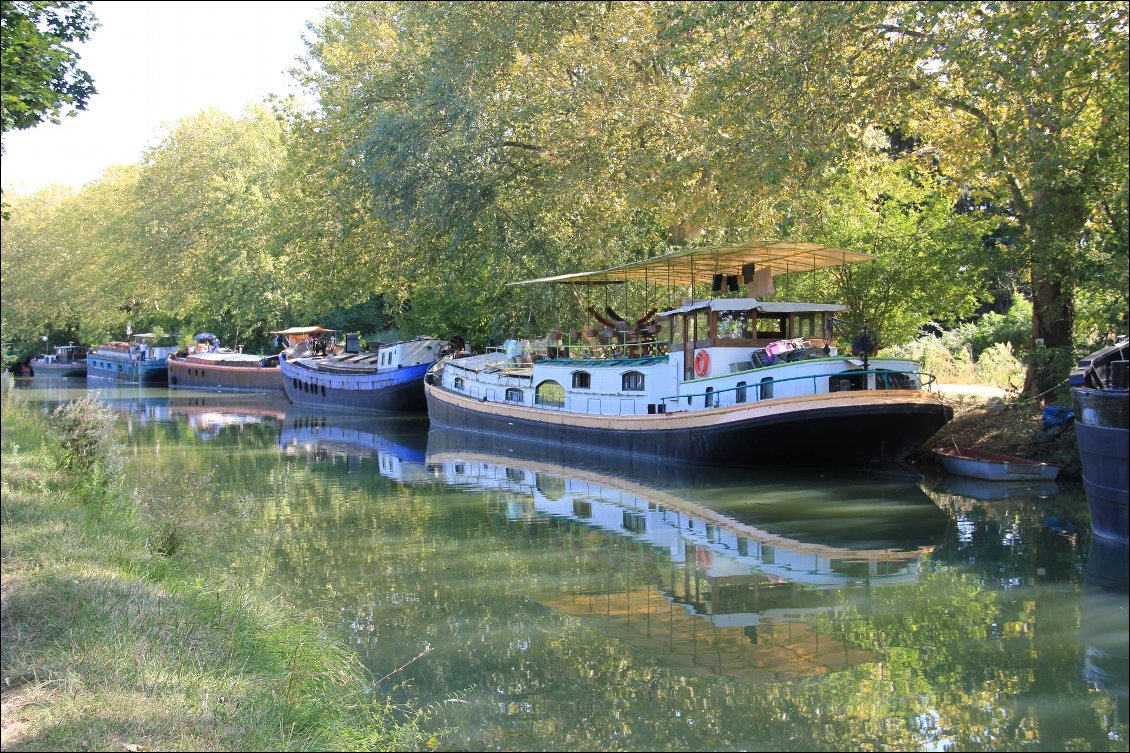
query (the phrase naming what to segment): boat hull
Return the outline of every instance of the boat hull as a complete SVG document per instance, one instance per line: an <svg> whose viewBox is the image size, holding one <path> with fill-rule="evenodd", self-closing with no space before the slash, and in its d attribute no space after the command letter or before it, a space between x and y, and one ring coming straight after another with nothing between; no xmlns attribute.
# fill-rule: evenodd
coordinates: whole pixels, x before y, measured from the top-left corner
<svg viewBox="0 0 1130 753"><path fill-rule="evenodd" d="M940 448L933 451L947 473L987 481L1052 481L1058 476L1059 466L1020 458L966 449Z"/></svg>
<svg viewBox="0 0 1130 753"><path fill-rule="evenodd" d="M283 385L287 395L293 403L300 405L375 412L400 412L423 413L427 408L424 396L423 379L431 363L403 367L383 372L365 372L354 374L323 372L298 362L284 361L281 365Z"/></svg>
<svg viewBox="0 0 1130 753"><path fill-rule="evenodd" d="M203 362L173 357L168 358L168 380L170 388L179 389L202 389L241 392L266 392L283 391L283 377L279 367L231 366Z"/></svg>
<svg viewBox="0 0 1130 753"><path fill-rule="evenodd" d="M62 364L32 363L32 372L34 377L63 378L83 377L87 375L87 366L85 361Z"/></svg>
<svg viewBox="0 0 1130 753"><path fill-rule="evenodd" d="M139 360L114 359L103 355L98 355L88 359L87 372L87 378L107 379L128 383L146 385L167 385L168 370L165 359Z"/></svg>
<svg viewBox="0 0 1130 753"><path fill-rule="evenodd" d="M1074 386L1071 390L1075 411L1075 427L1086 496L1090 510L1092 532L1098 536L1121 542L1128 542L1128 503L1130 484L1128 449L1130 441L1130 394L1125 391L1105 390Z"/></svg>
<svg viewBox="0 0 1130 753"><path fill-rule="evenodd" d="M838 468L870 470L903 460L952 418L952 409L928 394L917 390L850 392L775 400L716 409L651 415L605 416L572 413L474 400L429 384L424 386L432 425L516 437L553 445L580 444L596 452L625 456L746 467Z"/></svg>

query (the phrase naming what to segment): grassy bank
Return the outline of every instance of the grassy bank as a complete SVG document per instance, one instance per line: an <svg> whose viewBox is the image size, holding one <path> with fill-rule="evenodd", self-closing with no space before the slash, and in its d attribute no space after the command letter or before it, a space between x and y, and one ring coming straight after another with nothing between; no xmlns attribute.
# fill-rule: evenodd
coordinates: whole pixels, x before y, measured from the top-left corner
<svg viewBox="0 0 1130 753"><path fill-rule="evenodd" d="M220 583L205 583L169 550L167 535L149 527L125 494L97 464L85 467L59 451L45 418L26 410L5 391L0 441L2 517L2 748L6 750L418 750L436 746L434 738L381 701L353 654L313 625L296 620L284 608Z"/></svg>

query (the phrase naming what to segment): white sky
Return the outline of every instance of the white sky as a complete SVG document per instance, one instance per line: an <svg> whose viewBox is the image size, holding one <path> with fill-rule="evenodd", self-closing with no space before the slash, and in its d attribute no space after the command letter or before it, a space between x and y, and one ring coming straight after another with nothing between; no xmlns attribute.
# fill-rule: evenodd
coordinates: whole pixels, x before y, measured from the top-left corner
<svg viewBox="0 0 1130 753"><path fill-rule="evenodd" d="M96 0L91 6L101 24L88 43L74 46L81 56L78 66L91 74L97 93L75 117L63 117L61 124L42 123L34 128L3 134L2 188L24 193L57 183L79 187L100 177L108 166L138 163L144 149L159 142L164 126L213 106L236 116L248 105L262 100L270 93L284 95L298 92L286 72L305 51L306 23L320 21L327 1L219 2L126 1Z"/></svg>

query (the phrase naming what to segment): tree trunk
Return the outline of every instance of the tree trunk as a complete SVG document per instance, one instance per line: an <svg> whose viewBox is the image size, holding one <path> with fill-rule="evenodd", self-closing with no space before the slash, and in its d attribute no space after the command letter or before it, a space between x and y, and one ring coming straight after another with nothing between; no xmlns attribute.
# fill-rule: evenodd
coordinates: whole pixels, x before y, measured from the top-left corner
<svg viewBox="0 0 1130 753"><path fill-rule="evenodd" d="M1032 328L1029 343L1032 355L1028 365L1023 393L1029 397L1043 396L1066 379L1073 364L1074 296L1074 259L1086 217L1086 204L1082 190L1063 175L1041 176L1044 185L1033 192L1030 215L1027 219L1030 246L1033 305Z"/></svg>

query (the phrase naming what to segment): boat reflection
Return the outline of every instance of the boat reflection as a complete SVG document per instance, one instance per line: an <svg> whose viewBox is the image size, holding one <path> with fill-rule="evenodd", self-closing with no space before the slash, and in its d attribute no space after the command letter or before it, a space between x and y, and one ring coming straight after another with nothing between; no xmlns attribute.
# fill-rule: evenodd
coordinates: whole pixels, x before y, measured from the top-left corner
<svg viewBox="0 0 1130 753"><path fill-rule="evenodd" d="M722 674L766 681L821 674L873 659L870 653L841 639L843 621L861 617L842 589L856 589L864 606L868 588L916 581L933 544L944 536L949 518L914 485L838 478L800 482L794 477L766 478L689 465L633 466L614 474L596 465L572 466L561 463L559 455L538 456L537 445L498 447L498 438L434 428L428 436L427 467L447 485L463 489L501 493L507 519L535 524L552 521L575 546L573 532L603 534L580 537L585 547L631 551L630 559L654 563L651 578L637 579L626 561L624 576L604 589L585 586L535 595L542 605L591 623L665 664L691 674Z"/></svg>
<svg viewBox="0 0 1130 753"><path fill-rule="evenodd" d="M507 479L489 480L491 472L507 472L514 482L520 470L543 486L556 477L556 485L570 488L570 482L582 482L592 496L629 500L634 512L661 507L695 514L703 526L724 527L735 536L782 543L808 551L853 552L880 557L897 556L909 559L928 553L945 535L949 519L916 484L851 475L774 474L679 463L617 463L616 459L588 453L579 458L573 449L544 450L543 446L436 427L428 436L428 462L450 484L457 486L503 484ZM536 485L532 490L541 508L555 515L563 514L560 506ZM479 477L456 473L455 466L473 460L480 464ZM515 483L512 490L520 491L522 484Z"/></svg>
<svg viewBox="0 0 1130 753"><path fill-rule="evenodd" d="M1125 542L1095 535L1090 541L1085 580L1086 588L1082 601L1079 636L1084 658L1082 670L1083 679L1091 688L1111 692L1115 702L1114 720L1124 727L1130 720L1130 625L1127 597L1130 581L1130 549Z"/></svg>
<svg viewBox="0 0 1130 753"><path fill-rule="evenodd" d="M268 422L283 424L289 403L282 394L203 393L170 393L167 400L169 415L175 417L184 417L199 440L208 441L216 438L226 429L233 428L237 431L246 426Z"/></svg>
<svg viewBox="0 0 1130 753"><path fill-rule="evenodd" d="M596 587L590 579L531 578L523 587L528 597L564 618L577 619L683 673L733 676L759 682L818 675L875 659L870 652L846 640L845 621L865 619L869 588L917 582L933 547L945 537L949 519L916 485L854 476L821 478L727 472L691 464L633 464L628 468L601 467L599 463L561 462L568 449L548 457L539 453L540 445L427 426L426 420L410 417L355 415L291 405L287 411L278 445L284 454L356 474L375 458L379 475L400 483L438 485L488 495L488 506L510 525L537 527L540 536L551 536L553 551L569 548L581 559L598 558L614 573Z"/></svg>
<svg viewBox="0 0 1130 753"><path fill-rule="evenodd" d="M1016 481L989 481L953 475L947 475L938 482L936 488L939 492L988 501L995 500L1036 497L1044 498L1057 494L1060 490L1059 484L1054 480Z"/></svg>
<svg viewBox="0 0 1130 753"><path fill-rule="evenodd" d="M302 457L311 462L345 463L349 471L358 471L366 459L376 459L381 476L409 484L429 480L424 467L424 457L428 427L426 418L413 415L398 415L348 414L320 408L288 404L279 441L280 451L289 456Z"/></svg>
<svg viewBox="0 0 1130 753"><path fill-rule="evenodd" d="M166 389L140 386L119 385L109 381L104 388L89 391L78 398L90 396L121 414L127 435L132 437L136 431L152 426L169 423L172 419L168 402L168 393Z"/></svg>

